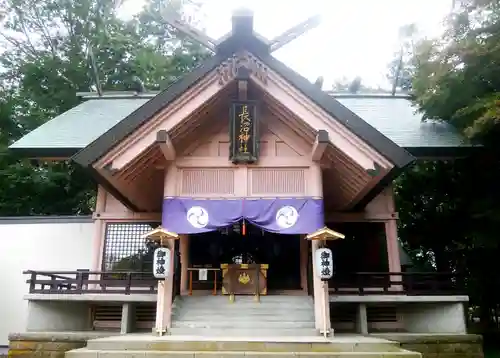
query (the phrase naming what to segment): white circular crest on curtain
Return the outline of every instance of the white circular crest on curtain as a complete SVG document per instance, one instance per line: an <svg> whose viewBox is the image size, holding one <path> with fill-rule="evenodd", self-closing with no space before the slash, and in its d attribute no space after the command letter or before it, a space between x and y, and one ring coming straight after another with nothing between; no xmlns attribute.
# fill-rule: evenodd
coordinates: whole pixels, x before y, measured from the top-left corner
<svg viewBox="0 0 500 358"><path fill-rule="evenodd" d="M205 209L200 206L192 206L187 212L186 217L188 221L193 227L198 228L203 228L207 226L209 221L209 217L208 213Z"/></svg>
<svg viewBox="0 0 500 358"><path fill-rule="evenodd" d="M284 229L290 228L291 227L295 225L298 219L299 215L296 209L292 206L283 206L277 211L276 216L276 222L278 226Z"/></svg>

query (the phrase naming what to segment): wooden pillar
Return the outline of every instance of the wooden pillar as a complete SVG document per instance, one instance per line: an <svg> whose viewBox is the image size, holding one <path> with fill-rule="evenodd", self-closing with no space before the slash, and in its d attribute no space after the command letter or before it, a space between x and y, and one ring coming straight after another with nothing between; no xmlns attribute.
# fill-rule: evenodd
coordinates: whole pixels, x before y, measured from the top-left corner
<svg viewBox="0 0 500 358"><path fill-rule="evenodd" d="M308 247L308 241L306 240L304 235L300 235L300 271L301 287L304 293L307 294L308 292L308 254L309 256Z"/></svg>
<svg viewBox="0 0 500 358"><path fill-rule="evenodd" d="M390 272L401 272L401 268L399 247L397 235L397 227L396 220L390 220L385 222L385 228L387 248L388 258L388 264Z"/></svg>
<svg viewBox="0 0 500 358"><path fill-rule="evenodd" d="M179 247L180 251L181 275L180 291L181 295L188 295L188 278L189 256L189 251L190 239L189 235L180 235L180 243Z"/></svg>
<svg viewBox="0 0 500 358"><path fill-rule="evenodd" d="M331 331L329 300L328 283L323 283L319 277L318 268L315 261L315 253L321 244L317 239L312 242L312 249L313 275L314 308L315 310L315 328L322 332L325 328L329 331ZM309 177L311 181L310 191L309 194L313 197L323 197L322 186L322 176L321 169L318 163L313 163L310 168ZM324 321L324 317L326 317L326 322Z"/></svg>
<svg viewBox="0 0 500 358"><path fill-rule="evenodd" d="M94 231L92 243L92 267L89 267L91 271L102 271L102 262L104 254L105 228L105 224L104 220L99 217L104 212L105 212L107 192L105 190L102 186L98 186L96 204L93 217L94 221ZM88 277L91 280L98 280L101 278L97 275L92 275ZM88 288L96 288L97 286L95 283Z"/></svg>
<svg viewBox="0 0 500 358"><path fill-rule="evenodd" d="M94 212L94 233L92 245L93 251L92 262L92 266L90 269L93 271L100 271L102 262L104 243L104 225L103 221L99 216L105 211L106 199L106 193L105 189L100 186L98 186L97 196L96 201L96 206Z"/></svg>
<svg viewBox="0 0 500 358"><path fill-rule="evenodd" d="M172 299L172 294L174 283L174 274L175 250L175 240L167 240L166 246L171 249L171 256L169 274L164 280L159 281L158 286L157 303L156 320L155 327L158 332L167 332L171 327ZM164 191L164 197L176 196L176 190L177 168L173 163L167 169L165 174ZM164 228L168 231L168 226Z"/></svg>
<svg viewBox="0 0 500 358"><path fill-rule="evenodd" d="M397 223L396 219L392 219L385 222L386 246L387 246L388 264L389 272L401 272L400 254L398 240L397 227ZM395 208L392 188L388 188L387 201L387 206L390 212L393 213L395 212ZM396 281L401 281L402 276L391 276L391 280ZM402 285L392 285L390 288L398 290L402 289Z"/></svg>
<svg viewBox="0 0 500 358"><path fill-rule="evenodd" d="M157 290L157 305L156 309L155 328L156 333L161 334L166 333L166 325L164 321L165 305L164 298L165 300L165 287L166 279L164 280L159 280Z"/></svg>

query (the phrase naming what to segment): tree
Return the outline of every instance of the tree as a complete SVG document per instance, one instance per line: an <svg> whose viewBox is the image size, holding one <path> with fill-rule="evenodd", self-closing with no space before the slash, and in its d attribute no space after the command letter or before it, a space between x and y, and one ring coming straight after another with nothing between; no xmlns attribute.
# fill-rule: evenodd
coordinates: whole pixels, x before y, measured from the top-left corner
<svg viewBox="0 0 500 358"><path fill-rule="evenodd" d="M147 90L157 90L163 88L185 72L189 71L210 54L183 37L160 20L161 0L150 0L138 15L127 21L121 20L116 13L122 1L90 0L71 2L63 0L42 0L35 2L27 0L0 0L0 48L6 49L0 56L0 151L2 155L0 159L0 215L73 214L90 212L94 202L95 186L91 179L79 168L69 163L39 163L34 165L29 161L17 158L5 148L21 136L57 115L80 103L75 92L95 90L124 90L133 86L135 77L141 79ZM167 3L167 11L183 12L183 2L171 1Z"/></svg>
<svg viewBox="0 0 500 358"><path fill-rule="evenodd" d="M427 256L439 270L464 272L472 305L479 305L483 332L490 331L493 325L491 313L499 302L500 282L490 274L499 270L500 243L497 237L500 230L500 193L497 186L500 179L499 145L498 136L499 131L500 57L500 2L491 0L461 1L449 17L446 30L441 37L416 43L412 59L412 93L416 104L426 120L445 121L452 124L473 141L479 141L485 146L477 155L448 162L420 162L398 180L397 187L397 200L401 219L400 234L406 245Z"/></svg>
<svg viewBox="0 0 500 358"><path fill-rule="evenodd" d="M363 85L361 77L357 76L354 79L350 80L344 77L336 80L333 84L331 91L335 93L349 93L354 94L361 93L359 94L376 93L387 93L387 91L379 87L376 88Z"/></svg>
<svg viewBox="0 0 500 358"><path fill-rule="evenodd" d="M360 77L356 77L349 85L348 88L348 92L351 93L355 94L356 93L362 88L362 80Z"/></svg>
<svg viewBox="0 0 500 358"><path fill-rule="evenodd" d="M410 24L401 27L399 31L400 47L394 58L389 65L389 72L387 76L388 79L392 85L391 93L394 95L398 89L407 92L411 89L412 77L412 57L415 52L415 38L418 32L417 28L415 24Z"/></svg>

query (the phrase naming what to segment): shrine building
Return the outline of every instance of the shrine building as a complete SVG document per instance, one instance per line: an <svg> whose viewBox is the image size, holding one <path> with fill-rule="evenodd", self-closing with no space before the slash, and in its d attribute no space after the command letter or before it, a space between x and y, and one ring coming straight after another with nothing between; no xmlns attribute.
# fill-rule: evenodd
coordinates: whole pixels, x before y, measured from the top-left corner
<svg viewBox="0 0 500 358"><path fill-rule="evenodd" d="M85 169L98 185L91 241L91 265L62 272L25 267L28 284L29 317L26 331L50 332L81 331L169 334L206 334L210 331L280 331L308 335L331 335L335 332L369 333L390 332L466 334L464 307L468 300L453 273L419 272L399 244L392 182L418 159L442 160L468 156L474 149L447 123L422 121L406 96L329 94L272 56L270 43L254 32L252 14L234 13L231 32L216 44L214 55L161 92L124 92L84 93L80 104L42 125L11 145L9 149L26 157L43 160L69 160ZM328 263L322 268L316 252L326 248ZM263 310L258 319L249 308Z"/></svg>

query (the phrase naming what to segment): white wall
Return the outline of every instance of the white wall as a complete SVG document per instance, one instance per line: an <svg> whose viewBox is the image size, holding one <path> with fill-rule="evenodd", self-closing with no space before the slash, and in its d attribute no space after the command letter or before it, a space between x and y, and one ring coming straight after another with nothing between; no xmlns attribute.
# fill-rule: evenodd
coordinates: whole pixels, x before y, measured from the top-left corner
<svg viewBox="0 0 500 358"><path fill-rule="evenodd" d="M82 217L48 217L44 218L34 217L27 217L23 218L0 218L0 345L8 345L8 334L15 332L26 332L28 302L23 300L23 296L28 293L27 275L21 274L25 270L62 270L91 269L92 261L92 242L94 231L94 225L90 218Z"/></svg>

